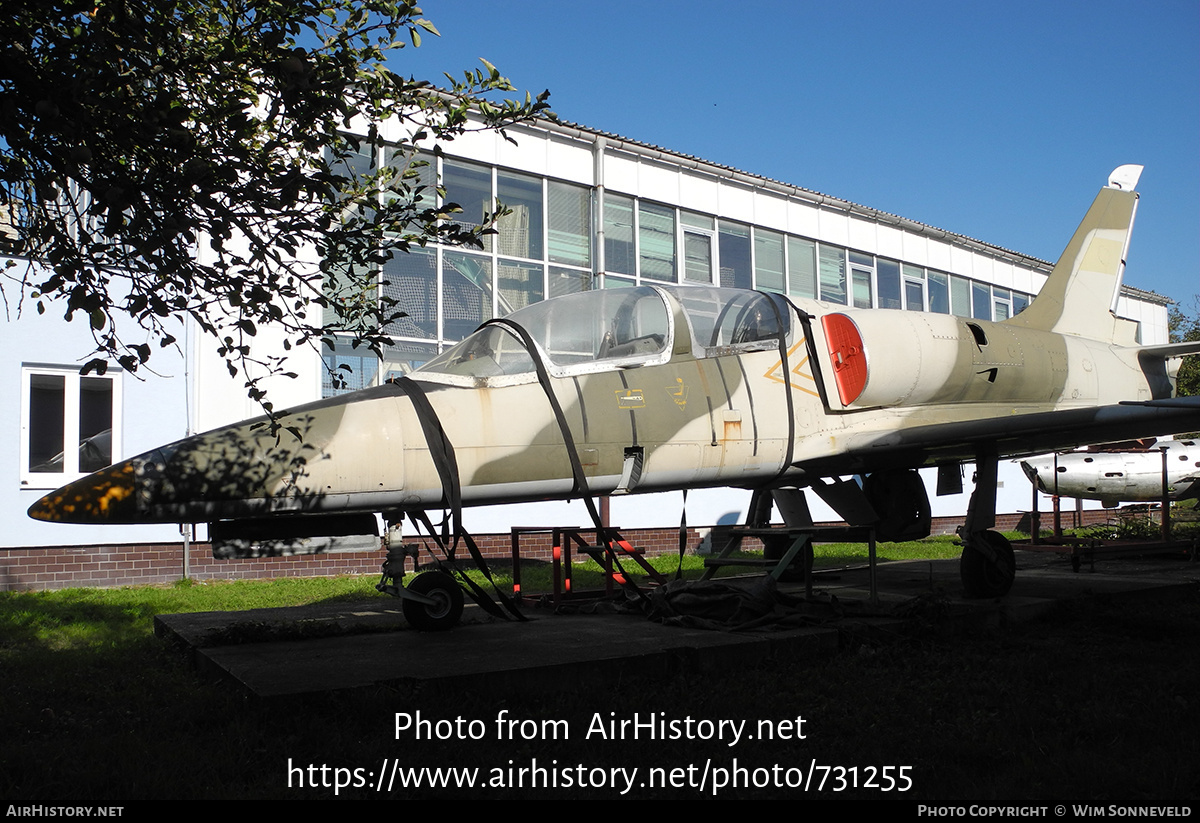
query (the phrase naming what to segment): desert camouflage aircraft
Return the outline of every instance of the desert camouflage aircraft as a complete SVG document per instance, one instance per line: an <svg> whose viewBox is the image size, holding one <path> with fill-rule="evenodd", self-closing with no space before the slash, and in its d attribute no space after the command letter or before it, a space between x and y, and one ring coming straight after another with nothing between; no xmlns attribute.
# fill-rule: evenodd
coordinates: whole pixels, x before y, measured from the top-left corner
<svg viewBox="0 0 1200 823"><path fill-rule="evenodd" d="M812 488L878 528L880 540L928 534L929 504L917 467L938 466L957 480L963 461L975 462L977 482L964 529L963 580L969 593L988 596L1006 594L1016 569L1011 545L993 530L997 460L1134 437L1200 428L1200 407L1172 398L1175 359L1199 345L1138 346L1134 323L1113 314L1138 196L1139 166L1121 166L1099 193L1041 292L1023 313L1002 322L893 310L859 310L776 294L709 287L657 286L599 290L547 300L493 320L404 379L296 408L282 416L282 431L255 420L184 439L105 469L43 497L29 511L36 519L82 523L208 522L216 553L315 551L374 539L377 512L393 523L407 512L474 505L722 486L757 489ZM463 597L452 577L427 571L402 592L406 609L432 627L456 621ZM866 475L865 483L825 481L847 475Z"/></svg>

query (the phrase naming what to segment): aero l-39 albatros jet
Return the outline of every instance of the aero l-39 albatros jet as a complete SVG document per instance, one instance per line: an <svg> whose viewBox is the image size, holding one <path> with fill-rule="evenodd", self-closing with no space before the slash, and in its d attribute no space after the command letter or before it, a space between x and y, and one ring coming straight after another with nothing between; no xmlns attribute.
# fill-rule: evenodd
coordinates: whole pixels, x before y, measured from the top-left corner
<svg viewBox="0 0 1200 823"><path fill-rule="evenodd" d="M375 513L393 522L411 512L436 508L718 486L770 489L809 486L877 524L880 540L928 534L928 498L915 468L938 465L957 478L962 461L975 462L977 482L965 525L962 570L968 592L987 596L1007 593L1015 568L1011 546L993 527L997 460L1089 444L1200 428L1200 406L1172 397L1176 358L1200 349L1200 344L1138 346L1133 323L1113 314L1138 197L1139 166L1121 166L1099 193L1040 293L1024 312L1001 323L895 310L858 310L767 293L707 287L656 287L601 290L546 300L484 324L465 340L399 381L299 407L281 416L282 430L254 420L185 439L102 470L43 497L28 512L37 519L81 523L210 522L215 553L312 551L335 545L347 534L375 534ZM426 571L404 591L406 611L435 627L457 619L463 595L449 575ZM825 482L843 475L867 475L865 484Z"/></svg>

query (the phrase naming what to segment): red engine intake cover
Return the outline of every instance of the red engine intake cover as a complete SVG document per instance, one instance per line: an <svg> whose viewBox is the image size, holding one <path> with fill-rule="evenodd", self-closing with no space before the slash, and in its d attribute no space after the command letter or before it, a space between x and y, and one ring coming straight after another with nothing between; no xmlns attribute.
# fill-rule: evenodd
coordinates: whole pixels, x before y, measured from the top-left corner
<svg viewBox="0 0 1200 823"><path fill-rule="evenodd" d="M861 336L856 325L849 316L842 314L831 314L822 317L822 324L827 340L829 355L834 368L834 376L842 405L847 406L853 403L861 394L865 386L868 374L867 360Z"/></svg>

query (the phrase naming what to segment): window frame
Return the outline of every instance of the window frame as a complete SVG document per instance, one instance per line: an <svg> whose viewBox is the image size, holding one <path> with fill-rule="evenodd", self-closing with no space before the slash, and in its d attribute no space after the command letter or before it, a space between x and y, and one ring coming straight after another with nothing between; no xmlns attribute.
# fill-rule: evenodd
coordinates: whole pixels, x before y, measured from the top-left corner
<svg viewBox="0 0 1200 823"><path fill-rule="evenodd" d="M80 422L80 398L84 379L105 379L111 382L110 466L123 461L122 422L122 370L111 366L104 375L93 374L81 375L79 367L44 364L21 364L21 409L19 457L20 463L20 485L22 489L38 490L55 489L86 476L92 472L79 469ZM62 377L64 381L63 392L63 472L37 472L30 469L32 408L31 408L33 376Z"/></svg>
<svg viewBox="0 0 1200 823"><path fill-rule="evenodd" d="M904 310L923 312L930 311L927 307L928 302L926 272L923 267L905 263L901 263L901 291ZM918 290L919 300L914 302L910 289ZM916 302L920 305L913 305Z"/></svg>

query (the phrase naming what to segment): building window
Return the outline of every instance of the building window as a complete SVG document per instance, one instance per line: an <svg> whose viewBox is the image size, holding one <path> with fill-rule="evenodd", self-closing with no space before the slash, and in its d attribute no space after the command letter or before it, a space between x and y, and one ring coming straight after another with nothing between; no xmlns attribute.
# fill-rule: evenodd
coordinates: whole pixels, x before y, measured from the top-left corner
<svg viewBox="0 0 1200 823"><path fill-rule="evenodd" d="M845 305L847 301L845 250L838 247L822 243L819 248L820 296L821 300Z"/></svg>
<svg viewBox="0 0 1200 823"><path fill-rule="evenodd" d="M897 262L881 258L876 261L876 276L878 292L879 308L892 309L902 309L902 291L901 268Z"/></svg>
<svg viewBox="0 0 1200 823"><path fill-rule="evenodd" d="M689 282L708 284L712 284L712 237L708 234L685 230L683 236L685 279Z"/></svg>
<svg viewBox="0 0 1200 823"><path fill-rule="evenodd" d="M1027 308L1030 302L1030 297L1022 293L1014 291L1012 292L1013 312L1014 316L1019 314Z"/></svg>
<svg viewBox="0 0 1200 823"><path fill-rule="evenodd" d="M903 264L902 268L904 280L904 300L906 309L912 311L925 311L925 270L921 267Z"/></svg>
<svg viewBox="0 0 1200 823"><path fill-rule="evenodd" d="M543 269L541 265L500 260L498 265L497 284L497 316L504 316L512 312L542 300L544 296Z"/></svg>
<svg viewBox="0 0 1200 823"><path fill-rule="evenodd" d="M493 316L493 291L492 262L490 258L466 253L444 250L442 254L442 299L441 314L442 328L441 337L448 341L458 341L469 335L481 324ZM540 269L537 287L540 291Z"/></svg>
<svg viewBox="0 0 1200 823"><path fill-rule="evenodd" d="M638 216L639 224L639 245L640 275L644 279L666 282L676 282L675 257L675 217L673 208L645 202L641 202L639 208Z"/></svg>
<svg viewBox="0 0 1200 823"><path fill-rule="evenodd" d="M443 164L444 206L455 205L462 211L456 213L451 221L465 229L474 229L483 224L486 216L490 215L495 208L492 196L492 173L489 167L462 161L445 160ZM497 226L502 236L512 237L514 233L513 227L520 223L519 211L507 216L508 226ZM491 235L485 235L482 239L484 250L490 251L492 247ZM521 241L513 240L515 244Z"/></svg>
<svg viewBox="0 0 1200 823"><path fill-rule="evenodd" d="M951 312L955 315L962 317L972 317L971 306L972 302L971 287L970 281L960 276L950 275L951 297Z"/></svg>
<svg viewBox="0 0 1200 823"><path fill-rule="evenodd" d="M948 277L945 273L928 271L929 311L936 313L947 314L951 313L950 293L948 283Z"/></svg>
<svg viewBox="0 0 1200 823"><path fill-rule="evenodd" d="M874 264L872 256L854 252L849 252L851 267L852 301L854 308L873 308L872 284Z"/></svg>
<svg viewBox="0 0 1200 823"><path fill-rule="evenodd" d="M718 249L720 271L719 276L719 285L723 287L748 289L753 288L753 272L751 266L750 227L721 219L718 225L719 230Z"/></svg>
<svg viewBox="0 0 1200 823"><path fill-rule="evenodd" d="M972 281L971 285L972 295L972 315L974 319L985 320L989 321L993 320L993 311L991 303L991 290L988 284Z"/></svg>
<svg viewBox="0 0 1200 823"><path fill-rule="evenodd" d="M631 275L636 274L636 248L634 238L634 205L632 197L605 192L603 217L605 237L605 256L604 263L606 272L615 272Z"/></svg>
<svg viewBox="0 0 1200 823"><path fill-rule="evenodd" d="M680 223L682 231L682 243L684 262L684 280L690 283L711 284L713 280L714 221L712 217L680 210Z"/></svg>
<svg viewBox="0 0 1200 823"><path fill-rule="evenodd" d="M439 296L436 252L432 249L411 249L408 253L395 255L382 266L383 291L386 297L397 302L398 308L406 312L406 316L397 319L388 325L385 333L393 337L408 337L436 339L438 331L437 324Z"/></svg>
<svg viewBox="0 0 1200 823"><path fill-rule="evenodd" d="M756 289L785 293L784 252L783 235L762 229L756 228L754 234L755 265L756 271Z"/></svg>
<svg viewBox="0 0 1200 823"><path fill-rule="evenodd" d="M389 323L383 332L395 342L380 360L365 349L349 347L349 338L331 340L322 353L327 373L322 386L323 397L375 385L410 369L471 332L481 323L554 295L575 293L592 288L592 190L587 187L463 160L435 156L389 145L375 155L367 148L341 162L339 169L348 176L371 176L382 156L387 167L416 186L418 207L452 207L450 222L464 228L478 227L498 207L494 231L482 237L482 247L454 247L438 241L378 260L347 253L326 260L325 295L352 318L369 310L382 298L406 315ZM608 198L608 219L629 221L609 229L618 246L628 239L625 257L636 263L633 198ZM665 217L665 250L644 238L645 246L668 267L672 266L673 211L661 206L646 206L642 212ZM323 322L333 326L341 318L327 306ZM611 258L622 268L621 254L610 246ZM380 198L389 196L385 187L380 189ZM655 229L653 215L645 223Z"/></svg>
<svg viewBox="0 0 1200 823"><path fill-rule="evenodd" d="M322 372L322 397L328 397L359 390L374 385L379 365L378 357L367 347L354 348L348 343L339 342L331 348L327 342L322 349L325 368Z"/></svg>
<svg viewBox="0 0 1200 823"><path fill-rule="evenodd" d="M117 376L82 375L73 367L29 367L22 368L21 473L21 485L30 488L53 488L112 464L120 455L120 383Z"/></svg>
<svg viewBox="0 0 1200 823"><path fill-rule="evenodd" d="M586 270L570 269L561 267L551 266L549 270L549 288L548 297L555 297L587 291L592 288L592 274Z"/></svg>
<svg viewBox="0 0 1200 823"><path fill-rule="evenodd" d="M499 251L502 255L539 260L543 259L543 202L542 179L509 172L497 172L497 198L506 212L497 218L497 224Z"/></svg>
<svg viewBox="0 0 1200 823"><path fill-rule="evenodd" d="M548 214L549 262L584 267L591 267L591 191L586 187L549 180L547 192Z"/></svg>
<svg viewBox="0 0 1200 823"><path fill-rule="evenodd" d="M793 295L808 298L817 298L817 271L815 261L815 245L814 241L788 236L788 270L789 292Z"/></svg>
<svg viewBox="0 0 1200 823"><path fill-rule="evenodd" d="M1011 292L994 285L992 291L994 310L994 320L1001 321L1008 319L1012 314L1012 307Z"/></svg>

